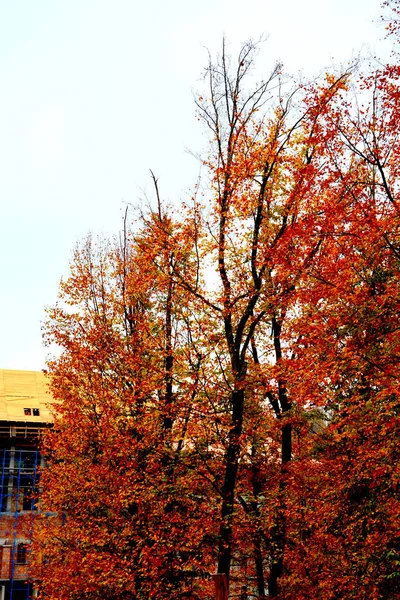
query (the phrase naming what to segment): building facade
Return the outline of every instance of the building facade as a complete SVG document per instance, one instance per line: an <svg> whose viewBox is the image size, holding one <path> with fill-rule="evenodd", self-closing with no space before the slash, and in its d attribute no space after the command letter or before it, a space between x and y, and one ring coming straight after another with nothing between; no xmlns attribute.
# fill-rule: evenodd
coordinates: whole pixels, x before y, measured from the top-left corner
<svg viewBox="0 0 400 600"><path fill-rule="evenodd" d="M35 595L35 589L29 579L30 547L35 517L37 513L36 507L42 461L39 450L39 439L42 431L52 423L49 408L51 397L47 389L44 375L40 372L9 370L0 370L0 600L26 600Z"/></svg>

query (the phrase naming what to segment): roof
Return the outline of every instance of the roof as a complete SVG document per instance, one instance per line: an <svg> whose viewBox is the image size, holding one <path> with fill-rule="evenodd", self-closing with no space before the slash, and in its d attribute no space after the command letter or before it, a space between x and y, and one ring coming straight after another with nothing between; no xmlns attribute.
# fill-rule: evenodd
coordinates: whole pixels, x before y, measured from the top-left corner
<svg viewBox="0 0 400 600"><path fill-rule="evenodd" d="M45 376L42 372L17 370L4 370L0 369L0 421L8 421L30 423L41 423L53 421L49 408L52 398L48 390L47 384Z"/></svg>

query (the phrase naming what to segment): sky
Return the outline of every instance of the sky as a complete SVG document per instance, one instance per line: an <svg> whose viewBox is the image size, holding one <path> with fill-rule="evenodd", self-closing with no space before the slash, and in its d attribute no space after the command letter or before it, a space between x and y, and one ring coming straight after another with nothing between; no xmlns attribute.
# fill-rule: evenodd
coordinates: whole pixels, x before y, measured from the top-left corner
<svg viewBox="0 0 400 600"><path fill-rule="evenodd" d="M208 59L207 49L215 55L225 34L233 56L244 40L268 36L257 62L257 73L268 75L275 61L282 61L287 72L312 77L341 64L345 65L360 53L384 55L388 47L380 21L380 0L246 0L146 0L0 0L0 368L36 370L44 369L47 350L42 346L41 329L46 307L55 303L60 278L66 275L74 246L90 232L95 235L112 235L118 233L126 204L140 205L152 191L149 168L158 176L162 198L177 203L188 195L199 174L200 162L194 156L206 149L206 136L196 117L193 94L204 89L201 76Z"/></svg>

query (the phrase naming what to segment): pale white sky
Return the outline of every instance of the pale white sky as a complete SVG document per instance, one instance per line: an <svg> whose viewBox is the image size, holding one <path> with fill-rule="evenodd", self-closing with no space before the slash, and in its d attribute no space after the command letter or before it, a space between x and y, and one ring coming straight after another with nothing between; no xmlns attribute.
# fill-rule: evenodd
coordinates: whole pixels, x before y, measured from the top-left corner
<svg viewBox="0 0 400 600"><path fill-rule="evenodd" d="M232 43L232 53L248 38L269 34L258 61L258 73L268 73L275 60L282 59L288 71L316 75L330 65L348 61L362 49L385 54L384 31L378 22L381 11L379 0L239 0L35 0L0 0L0 368L43 369L46 352L42 347L40 329L45 306L54 303L60 277L67 272L72 249L86 233L117 233L125 203L137 203L146 189L150 192L149 167L157 174L163 196L172 201L185 197L197 177L199 165L186 149L199 152L206 142L195 114L192 91L201 87L199 78L208 58L204 46L215 52L219 47L223 33Z"/></svg>

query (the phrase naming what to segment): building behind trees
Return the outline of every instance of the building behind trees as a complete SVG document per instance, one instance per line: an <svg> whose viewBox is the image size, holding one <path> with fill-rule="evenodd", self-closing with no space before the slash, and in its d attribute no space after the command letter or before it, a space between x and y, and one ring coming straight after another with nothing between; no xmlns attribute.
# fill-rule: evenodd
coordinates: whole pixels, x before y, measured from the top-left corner
<svg viewBox="0 0 400 600"><path fill-rule="evenodd" d="M38 448L38 443L41 433L48 425L51 419L47 404L50 399L43 374L39 372L14 370L0 370L0 505L1 509L0 520L0 600L24 600L35 595L35 589L29 581L30 573L30 545L35 517L41 464L42 460Z"/></svg>

